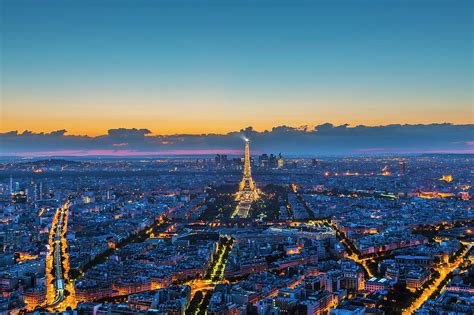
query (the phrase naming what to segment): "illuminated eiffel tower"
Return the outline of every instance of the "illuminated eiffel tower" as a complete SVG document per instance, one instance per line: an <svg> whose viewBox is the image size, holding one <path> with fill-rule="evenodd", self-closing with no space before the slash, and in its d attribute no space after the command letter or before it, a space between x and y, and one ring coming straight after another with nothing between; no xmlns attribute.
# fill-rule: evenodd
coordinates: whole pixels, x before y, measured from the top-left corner
<svg viewBox="0 0 474 315"><path fill-rule="evenodd" d="M236 195L236 199L239 203L236 210L233 215L242 218L246 218L250 209L252 202L258 198L258 192L255 183L252 178L251 175L250 154L249 149L249 140L245 138L245 149L244 166L243 177L239 185L239 190Z"/></svg>

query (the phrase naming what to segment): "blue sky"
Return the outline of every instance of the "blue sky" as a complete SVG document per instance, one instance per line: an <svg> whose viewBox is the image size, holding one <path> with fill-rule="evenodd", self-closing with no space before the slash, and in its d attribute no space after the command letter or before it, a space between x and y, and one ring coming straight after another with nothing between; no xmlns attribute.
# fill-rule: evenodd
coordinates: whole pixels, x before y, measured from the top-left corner
<svg viewBox="0 0 474 315"><path fill-rule="evenodd" d="M65 129L74 134L102 134L112 127L132 127L149 128L158 134L214 132L227 132L250 125L260 130L281 124L300 125L326 122L373 125L396 123L425 123L438 122L473 123L473 1L170 1L46 1L2 0L1 45L2 118L0 131L21 130L47 131Z"/></svg>

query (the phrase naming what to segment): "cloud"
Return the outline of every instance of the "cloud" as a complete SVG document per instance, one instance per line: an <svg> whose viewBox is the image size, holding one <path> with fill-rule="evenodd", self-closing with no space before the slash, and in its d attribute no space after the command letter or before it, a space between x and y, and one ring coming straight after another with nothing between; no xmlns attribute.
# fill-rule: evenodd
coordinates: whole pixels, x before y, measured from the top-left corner
<svg viewBox="0 0 474 315"><path fill-rule="evenodd" d="M121 128L117 129L112 129L108 130L108 135L110 138L119 139L140 138L144 138L147 134L151 134L151 131L147 129L135 129L137 128L130 129Z"/></svg>
<svg viewBox="0 0 474 315"><path fill-rule="evenodd" d="M251 150L256 153L261 152L282 153L288 155L320 155L417 153L430 152L474 153L474 124L462 125L445 124L368 126L360 125L352 127L348 124L336 125L326 123L310 129L306 126L297 127L279 126L261 132L249 127L228 134L176 135L153 135L149 129L112 129L105 135L95 137L75 135L68 135L66 130L60 130L47 133L24 132L12 131L0 134L0 154L5 155L33 156L62 155L123 155L194 154L206 154L240 152L243 146L242 137L248 137L251 141Z"/></svg>
<svg viewBox="0 0 474 315"><path fill-rule="evenodd" d="M116 147L121 147L128 146L128 143L127 142L123 142L121 143L116 143L112 145Z"/></svg>

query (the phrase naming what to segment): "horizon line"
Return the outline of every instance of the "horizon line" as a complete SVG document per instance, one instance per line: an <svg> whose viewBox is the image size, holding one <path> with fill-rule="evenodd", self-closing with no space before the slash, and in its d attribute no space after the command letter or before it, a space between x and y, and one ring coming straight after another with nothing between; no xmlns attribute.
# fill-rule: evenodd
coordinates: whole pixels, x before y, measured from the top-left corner
<svg viewBox="0 0 474 315"><path fill-rule="evenodd" d="M463 126L472 126L474 123L459 123L443 122L421 123L416 124L414 123L396 123L371 125L363 124L352 124L348 123L340 124L334 124L330 122L318 124L303 124L295 126L284 124L280 125L276 125L269 129L256 129L252 126L248 126L240 129L223 133L216 132L206 133L155 133L146 127L118 127L107 129L106 133L90 134L85 133L83 134L66 134L70 131L66 129L52 129L48 131L41 131L26 129L20 130L20 129L4 131L0 131L0 135L16 134L17 135L44 135L57 133L61 132L61 136L76 136L96 138L96 137L107 136L111 130L128 130L147 131L143 136L192 136L227 135L244 131L249 130L259 133L271 132L273 129L283 127L289 128L303 132L310 132L317 131L317 126L331 125L335 127L344 126L348 128L365 127L369 127L374 128L378 127L399 126L423 126L440 125Z"/></svg>
<svg viewBox="0 0 474 315"><path fill-rule="evenodd" d="M181 150L159 151L144 151L122 150L68 150L28 152L18 152L5 154L0 152L0 158L52 158L75 157L89 157L93 158L108 157L134 158L157 157L163 157L172 156L176 157L193 156L209 156L222 155L239 156L244 154L244 150ZM383 156L413 156L430 154L439 155L474 155L474 150L425 150L419 151L415 150L387 151L379 151L375 152L367 151L361 151L349 153L321 154L285 154L286 157L347 157L354 156L361 157L368 156L372 157ZM253 156L263 153L257 150L253 152Z"/></svg>

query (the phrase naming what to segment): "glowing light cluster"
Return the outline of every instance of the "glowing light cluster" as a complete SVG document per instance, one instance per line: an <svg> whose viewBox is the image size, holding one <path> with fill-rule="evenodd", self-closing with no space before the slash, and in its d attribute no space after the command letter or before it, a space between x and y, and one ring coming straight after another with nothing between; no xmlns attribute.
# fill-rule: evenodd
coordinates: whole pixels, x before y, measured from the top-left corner
<svg viewBox="0 0 474 315"><path fill-rule="evenodd" d="M54 216L50 232L48 245L49 247L48 254L46 258L46 298L45 302L48 309L55 311L63 311L68 307L74 308L77 304L75 297L75 291L73 282L69 278L69 269L70 271L69 257L67 251L67 242L66 237L69 208L69 200L62 207L58 208Z"/></svg>
<svg viewBox="0 0 474 315"><path fill-rule="evenodd" d="M453 181L453 176L451 175L442 175L441 179L439 180L442 180L446 182L447 183L449 183Z"/></svg>

